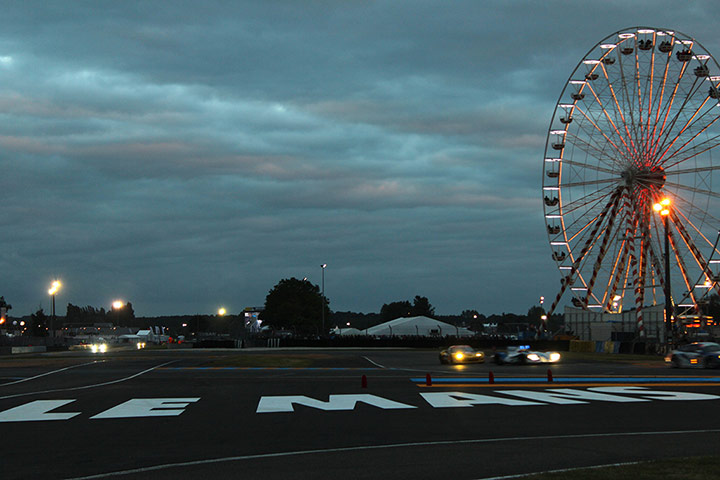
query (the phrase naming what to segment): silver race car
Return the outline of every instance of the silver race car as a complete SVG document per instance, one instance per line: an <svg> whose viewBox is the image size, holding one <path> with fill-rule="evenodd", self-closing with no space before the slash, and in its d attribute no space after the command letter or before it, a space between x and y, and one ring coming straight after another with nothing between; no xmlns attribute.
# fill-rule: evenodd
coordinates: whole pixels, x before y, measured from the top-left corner
<svg viewBox="0 0 720 480"><path fill-rule="evenodd" d="M529 345L507 347L506 351L497 351L494 357L495 364L530 364L551 363L555 363L559 361L561 356L559 352L544 352L531 350Z"/></svg>
<svg viewBox="0 0 720 480"><path fill-rule="evenodd" d="M676 350L672 350L664 359L672 368L718 368L720 365L720 344L709 342L696 342L689 344L679 346Z"/></svg>

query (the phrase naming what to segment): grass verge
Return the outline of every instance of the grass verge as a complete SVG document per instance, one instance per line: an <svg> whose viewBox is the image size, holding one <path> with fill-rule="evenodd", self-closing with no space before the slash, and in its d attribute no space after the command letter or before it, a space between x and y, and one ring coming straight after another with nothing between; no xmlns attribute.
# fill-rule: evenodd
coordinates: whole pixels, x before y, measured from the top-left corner
<svg viewBox="0 0 720 480"><path fill-rule="evenodd" d="M717 478L720 471L720 456L703 456L701 457L687 457L645 462L636 464L596 468L589 468L565 471L558 471L512 478L520 480L574 480L578 479L589 480L654 480L658 479L669 480L706 480L712 478Z"/></svg>

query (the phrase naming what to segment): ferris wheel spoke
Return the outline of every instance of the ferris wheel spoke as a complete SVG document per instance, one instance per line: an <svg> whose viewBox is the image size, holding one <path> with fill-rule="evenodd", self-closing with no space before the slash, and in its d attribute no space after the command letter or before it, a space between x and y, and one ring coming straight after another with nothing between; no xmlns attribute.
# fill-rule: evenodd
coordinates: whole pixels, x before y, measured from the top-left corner
<svg viewBox="0 0 720 480"><path fill-rule="evenodd" d="M667 153L673 146L678 139L682 136L685 131L695 123L695 118L703 107L705 106L709 97L707 97L686 122L685 124L664 150L658 157L658 163L662 165L664 163L663 159ZM679 152L699 135L707 129L718 117L714 118L708 125L702 128L674 152L670 157L673 156ZM697 120L698 121L702 120L705 114L710 110L706 110Z"/></svg>
<svg viewBox="0 0 720 480"><path fill-rule="evenodd" d="M693 158L706 152L720 145L720 135L717 135L699 144L695 145L689 149L687 149L681 159L672 164L665 167L667 169ZM668 158L666 161L670 160Z"/></svg>
<svg viewBox="0 0 720 480"><path fill-rule="evenodd" d="M675 236L670 230L668 233L669 244L681 273L684 282L688 292L690 293L693 302L695 303L695 300L689 274L682 256L676 241Z"/></svg>
<svg viewBox="0 0 720 480"><path fill-rule="evenodd" d="M587 113L581 109L577 109L585 118L593 124L593 125L615 149L622 156L631 151L630 147L628 146L624 137L620 132L615 122L611 117L606 107L593 87L588 84L588 87L595 99L604 116L612 127L612 131L623 144L627 152L623 152L618 145L609 138L598 126L599 119L592 120Z"/></svg>
<svg viewBox="0 0 720 480"><path fill-rule="evenodd" d="M586 195L581 196L568 203L563 204L562 211L566 215L586 206L591 205L595 208L604 199L609 197L613 193L614 185L607 185L600 189L592 192Z"/></svg>
<svg viewBox="0 0 720 480"><path fill-rule="evenodd" d="M656 49L652 48L650 56L650 61L649 74L646 79L645 90L647 93L647 110L645 134L643 138L643 150L646 151L650 142L651 121L653 106L654 85L655 79L655 57ZM638 62L637 68L638 76L638 80L639 82L641 69ZM655 35L653 35L653 44L656 42Z"/></svg>
<svg viewBox="0 0 720 480"><path fill-rule="evenodd" d="M575 182L564 184L560 184L561 188L569 188L583 186L587 186L604 184L609 183L619 183L621 179L617 178L609 178L611 179L590 180L592 181Z"/></svg>
<svg viewBox="0 0 720 480"><path fill-rule="evenodd" d="M683 77L687 67L687 61L682 65L681 69L671 93L666 103L662 109L665 113L660 130L654 140L653 144L652 155L655 155L660 144L660 142L666 127L668 118L672 110L678 90L680 87L680 83Z"/></svg>
<svg viewBox="0 0 720 480"><path fill-rule="evenodd" d="M702 281L704 285L711 285L714 275L709 266L709 262L705 260L702 254L694 243L692 238L685 228L682 222L677 221L677 216L673 213L671 216L674 224L677 230L684 242L693 259L699 267L701 273L698 279L698 282ZM689 284L688 291L692 297L693 303L697 304L697 300L694 295L695 285L693 284Z"/></svg>
<svg viewBox="0 0 720 480"><path fill-rule="evenodd" d="M625 76L625 68L623 68L622 55L618 55L619 61L619 69L621 77L621 82L623 86L622 91L624 93L623 97L623 103L625 107L623 110L630 116L630 124L635 126L633 103L630 98L630 94L628 86L629 84ZM638 150L637 146L635 143L635 137L631 132L627 122L624 122L627 138L631 145L633 153L637 156ZM617 48L621 48L619 44Z"/></svg>
<svg viewBox="0 0 720 480"><path fill-rule="evenodd" d="M566 142L569 142L577 147L584 152L600 161L607 166L611 168L616 166L615 158L607 154L603 150L573 134L567 134L566 138Z"/></svg>
<svg viewBox="0 0 720 480"><path fill-rule="evenodd" d="M666 112L665 121L661 130L655 143L655 148L652 154L657 155L658 151L664 149L672 134L676 124L681 115L685 110L689 101L698 90L700 86L698 83L698 77L696 77L685 96L680 106L676 108L667 130L665 128L667 119L672 109L673 100L668 108ZM686 69L686 64L684 64L682 70L680 78L672 95L675 96L679 87L680 81ZM684 131L687 125L687 123L674 138L677 139ZM688 122L697 114L698 109L696 111Z"/></svg>
<svg viewBox="0 0 720 480"><path fill-rule="evenodd" d="M674 164L669 166L665 169L665 175L675 175L692 174L702 172L720 170L720 165L715 165L708 167L704 167L690 168L670 171L668 169L678 164Z"/></svg>
<svg viewBox="0 0 720 480"><path fill-rule="evenodd" d="M678 204L675 208L680 210L685 208L687 212L688 222L692 217L701 224L706 223L709 221L714 225L720 225L720 219L696 205L691 201L680 196L676 196L676 201Z"/></svg>
<svg viewBox="0 0 720 480"><path fill-rule="evenodd" d="M699 188L686 186L678 183L665 181L665 185L691 192L711 196L715 198L720 198L720 194L713 192L709 190Z"/></svg>
<svg viewBox="0 0 720 480"><path fill-rule="evenodd" d="M593 296L593 290L604 259L608 250L607 247L609 241L617 236L618 230L614 228L614 224L619 204L619 196L618 196L610 211L606 228L602 236L602 238L598 252L596 256L591 277L587 285L587 291L585 299L585 304L587 304L591 296Z"/></svg>
<svg viewBox="0 0 720 480"><path fill-rule="evenodd" d="M694 231L707 243L714 252L720 254L720 250L716 250L715 243L710 241L694 223L676 206L673 210L677 215L681 216L684 221L687 225L691 226Z"/></svg>
<svg viewBox="0 0 720 480"><path fill-rule="evenodd" d="M608 86L615 110L616 115L619 115L620 119L625 131L625 136L622 135L616 126L615 129L619 137L627 149L629 155L632 159L632 155L635 150L633 145L628 145L625 140L626 137L629 141L631 138L630 131L627 125L623 109L620 105L612 82L604 65L602 67ZM615 123L608 116L608 120L612 122L615 127ZM607 110L603 109L606 113Z"/></svg>
<svg viewBox="0 0 720 480"><path fill-rule="evenodd" d="M619 283L625 267L625 262L627 255L627 250L626 245L627 239L623 238L612 263L612 267L608 278L608 282L606 287L604 296L601 303L604 307L604 311L610 311Z"/></svg>
<svg viewBox="0 0 720 480"><path fill-rule="evenodd" d="M650 137L649 145L648 149L652 152L653 139L657 138L658 133L657 129L662 111L663 100L665 95L665 90L668 78L672 56L672 50L665 55L665 64L662 77L660 90L657 101L657 107L655 117L653 124L653 131Z"/></svg>
<svg viewBox="0 0 720 480"><path fill-rule="evenodd" d="M567 159L563 159L562 163L565 164L575 166L579 168L593 170L599 172L607 173L613 175L617 175L620 173L615 170L586 163L578 162L571 160ZM720 168L720 166L717 167Z"/></svg>

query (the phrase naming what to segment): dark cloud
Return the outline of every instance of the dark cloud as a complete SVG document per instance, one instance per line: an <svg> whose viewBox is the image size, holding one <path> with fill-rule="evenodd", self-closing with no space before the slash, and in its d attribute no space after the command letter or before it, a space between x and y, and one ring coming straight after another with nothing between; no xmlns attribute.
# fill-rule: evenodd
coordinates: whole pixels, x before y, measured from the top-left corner
<svg viewBox="0 0 720 480"><path fill-rule="evenodd" d="M320 278L319 264L327 262L326 288L334 309L376 311L386 302L427 295L441 314L474 307L484 312L525 311L540 295L553 296L558 276L550 260L540 198L542 158L553 105L578 61L597 42L614 31L633 24L668 26L697 37L711 53L720 51L713 24L705 19L712 3L634 2L571 3L567 2L407 2L259 1L237 2L18 2L6 4L0 17L0 166L2 170L0 264L3 294L15 305L14 314L25 314L47 303L46 286L55 275L65 280L60 303L106 305L117 296L129 299L140 315L209 312L222 303L235 310L262 303L268 290L283 276Z"/></svg>

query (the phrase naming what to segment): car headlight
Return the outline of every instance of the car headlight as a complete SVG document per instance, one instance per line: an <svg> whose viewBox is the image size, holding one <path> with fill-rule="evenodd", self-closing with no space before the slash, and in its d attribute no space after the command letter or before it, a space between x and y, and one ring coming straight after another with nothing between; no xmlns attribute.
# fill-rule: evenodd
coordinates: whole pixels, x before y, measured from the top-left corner
<svg viewBox="0 0 720 480"><path fill-rule="evenodd" d="M457 353L456 352L455 357L458 360L462 360L464 357L465 356L461 353Z"/></svg>
<svg viewBox="0 0 720 480"><path fill-rule="evenodd" d="M101 353L105 353L107 350L107 346L106 344L102 344L99 346L99 350Z"/></svg>
<svg viewBox="0 0 720 480"><path fill-rule="evenodd" d="M551 354L550 352L550 358L551 362L558 362L561 357L561 355L560 354L556 352L552 352Z"/></svg>
<svg viewBox="0 0 720 480"><path fill-rule="evenodd" d="M474 355L477 357L479 357L483 355L482 353L478 352Z"/></svg>
<svg viewBox="0 0 720 480"><path fill-rule="evenodd" d="M532 353L527 355L527 359L533 361L539 361L540 359L540 357L536 354Z"/></svg>
<svg viewBox="0 0 720 480"><path fill-rule="evenodd" d="M97 353L98 351L98 345L94 344L92 346L91 344L91 349L92 353Z"/></svg>

